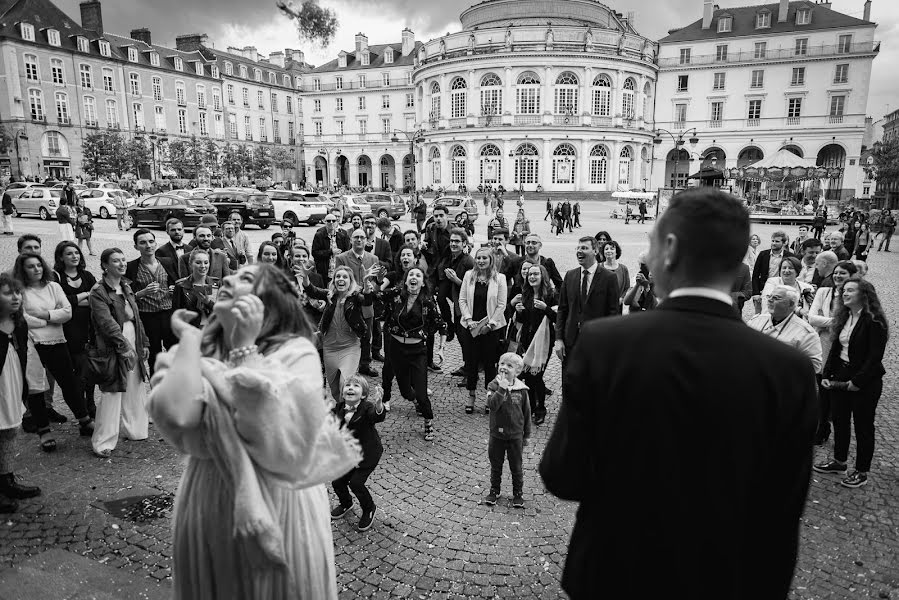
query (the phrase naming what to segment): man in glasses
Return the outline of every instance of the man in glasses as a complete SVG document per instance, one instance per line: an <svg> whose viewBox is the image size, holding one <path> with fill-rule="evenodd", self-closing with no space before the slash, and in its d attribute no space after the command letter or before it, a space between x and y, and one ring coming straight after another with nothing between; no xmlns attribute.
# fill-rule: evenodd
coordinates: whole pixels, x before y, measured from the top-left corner
<svg viewBox="0 0 899 600"><path fill-rule="evenodd" d="M312 254L316 269L326 285L330 282L336 265L335 261L337 256L350 249L350 241L348 233L339 227L340 216L341 212L339 208L333 208L324 219L325 225L314 234L312 245Z"/></svg>

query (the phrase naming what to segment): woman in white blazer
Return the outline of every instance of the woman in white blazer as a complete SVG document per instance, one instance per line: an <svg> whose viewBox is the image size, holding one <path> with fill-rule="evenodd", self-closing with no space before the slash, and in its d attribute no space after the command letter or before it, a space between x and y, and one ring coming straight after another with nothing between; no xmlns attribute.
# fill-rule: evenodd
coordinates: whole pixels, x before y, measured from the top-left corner
<svg viewBox="0 0 899 600"><path fill-rule="evenodd" d="M460 290L459 303L461 312L459 338L463 349L464 367L469 398L465 410L467 414L473 413L477 387L479 366L483 366L485 374L485 388L496 376L502 336L506 325L505 310L507 302L507 284L505 276L496 271L492 249L488 247L483 247L477 250L475 257L475 268L465 273ZM485 413L490 411L485 405Z"/></svg>

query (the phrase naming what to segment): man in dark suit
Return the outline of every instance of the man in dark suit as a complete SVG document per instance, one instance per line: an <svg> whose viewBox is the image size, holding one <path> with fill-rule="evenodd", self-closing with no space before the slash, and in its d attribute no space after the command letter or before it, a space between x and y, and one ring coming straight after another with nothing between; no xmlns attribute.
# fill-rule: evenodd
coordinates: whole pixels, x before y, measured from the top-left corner
<svg viewBox="0 0 899 600"><path fill-rule="evenodd" d="M184 227L181 220L174 218L170 218L165 224L165 228L166 232L169 237L169 241L164 244L157 247L155 255L159 258L165 258L171 261L175 266L177 273L179 279L189 275L189 272L182 272L180 261L181 256L186 252L189 253L190 249L184 241Z"/></svg>
<svg viewBox="0 0 899 600"><path fill-rule="evenodd" d="M235 231L235 225L230 221L225 221L222 225L223 238L214 238L211 247L223 251L227 259L229 268L231 272L236 272L242 264L246 263L246 257L241 250L240 251L234 241Z"/></svg>
<svg viewBox="0 0 899 600"><path fill-rule="evenodd" d="M751 274L748 265L741 263L730 292L731 297L733 301L736 314L742 318L742 312L746 300L752 297L752 291Z"/></svg>
<svg viewBox="0 0 899 600"><path fill-rule="evenodd" d="M393 255L388 240L376 237L377 225L377 218L372 214L366 214L363 219L363 230L367 236L365 250L376 256L382 268L382 276L393 268ZM372 321L371 342L371 355L374 360L385 361L382 353L383 343L381 321L376 318Z"/></svg>
<svg viewBox="0 0 899 600"><path fill-rule="evenodd" d="M563 279L556 266L552 258L542 256L540 252L542 248L542 240L539 235L532 233L525 237L525 244L526 260L533 264L538 264L546 268L549 276L557 292L561 289L563 283Z"/></svg>
<svg viewBox="0 0 899 600"><path fill-rule="evenodd" d="M336 256L350 249L350 239L346 231L339 227L340 217L340 209L332 209L324 219L325 225L317 230L312 240L312 254L316 269L326 285L330 282L329 272L333 271L334 260Z"/></svg>
<svg viewBox="0 0 899 600"><path fill-rule="evenodd" d="M390 247L391 253L395 256L404 242L404 236L401 230L397 225L393 224L389 218L385 217L380 217L377 222L378 229L381 233L383 239L387 241Z"/></svg>
<svg viewBox="0 0 899 600"><path fill-rule="evenodd" d="M761 293L768 278L779 276L780 264L783 258L794 256L792 252L786 246L787 234L782 231L777 231L772 234L770 249L761 251L758 255L752 273L752 282L753 300L757 306L756 313L760 307Z"/></svg>
<svg viewBox="0 0 899 600"><path fill-rule="evenodd" d="M808 489L817 406L814 371L809 359L791 347L745 326L735 315L729 292L749 242L749 214L736 198L712 188L699 188L675 195L652 233L648 263L658 292L664 299L657 310L586 323L566 365L562 406L539 467L546 489L560 498L580 502L561 585L573 600L634 597L636 584L641 598L682 597L697 600L750 600L787 598L796 560L799 522ZM665 458L688 462L681 468L666 468Z"/></svg>
<svg viewBox="0 0 899 600"><path fill-rule="evenodd" d="M157 245L154 233L147 229L142 228L136 230L133 235L134 247L140 253L140 257L127 263L125 276L129 281L135 296L140 318L149 342L149 350L148 363L152 373L155 368L155 358L162 348L170 349L177 341L171 329L172 295L178 277L175 265L170 259L156 256Z"/></svg>
<svg viewBox="0 0 899 600"><path fill-rule="evenodd" d="M212 244L215 238L211 229L205 226L197 226L194 231L194 237L195 247L208 251L210 256L210 264L208 274L209 277L220 280L231 273L228 263L228 258L223 250L217 250L212 248ZM189 262L190 254L188 250L180 258L181 269L188 275L192 272Z"/></svg>
<svg viewBox="0 0 899 600"><path fill-rule="evenodd" d="M573 348L583 325L590 320L618 314L619 289L616 276L599 265L596 259L597 241L592 237L586 236L579 239L576 254L580 266L567 272L561 287L557 314L555 352L564 365L567 363L567 356Z"/></svg>

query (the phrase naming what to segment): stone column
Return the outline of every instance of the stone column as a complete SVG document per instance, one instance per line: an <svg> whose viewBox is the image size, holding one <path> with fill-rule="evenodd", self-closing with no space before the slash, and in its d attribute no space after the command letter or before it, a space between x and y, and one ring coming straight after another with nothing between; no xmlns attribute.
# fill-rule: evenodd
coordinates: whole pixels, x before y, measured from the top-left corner
<svg viewBox="0 0 899 600"><path fill-rule="evenodd" d="M553 190L552 175L552 151L550 139L542 139L542 148L540 149L542 165L540 169L542 173L538 183L542 184L544 190L547 191Z"/></svg>
<svg viewBox="0 0 899 600"><path fill-rule="evenodd" d="M616 70L614 86L612 97L612 102L611 113L614 125L621 125L623 120L622 108L623 86L624 80L625 78L621 70Z"/></svg>
<svg viewBox="0 0 899 600"><path fill-rule="evenodd" d="M358 160L359 156L358 155L351 158L347 156L348 161L349 173L348 175L349 179L349 186L353 187L358 185Z"/></svg>
<svg viewBox="0 0 899 600"><path fill-rule="evenodd" d="M470 126L476 125L480 114L479 95L479 91L480 87L479 82L476 82L474 69L468 70L468 80L467 123Z"/></svg>
<svg viewBox="0 0 899 600"><path fill-rule="evenodd" d="M542 103L543 124L551 124L553 119L552 115L554 110L552 89L554 89L553 70L549 65L544 68L544 75L542 85L542 90L543 94Z"/></svg>
<svg viewBox="0 0 899 600"><path fill-rule="evenodd" d="M592 107L591 103L592 89L592 84L594 76L592 67L588 65L585 69L585 79L580 90L580 109L579 114L582 115L581 122L585 125L592 125Z"/></svg>
<svg viewBox="0 0 899 600"><path fill-rule="evenodd" d="M502 117L502 124L512 124L514 120L515 108L515 98L512 89L512 68L508 66L504 68L503 87L503 94L501 111Z"/></svg>

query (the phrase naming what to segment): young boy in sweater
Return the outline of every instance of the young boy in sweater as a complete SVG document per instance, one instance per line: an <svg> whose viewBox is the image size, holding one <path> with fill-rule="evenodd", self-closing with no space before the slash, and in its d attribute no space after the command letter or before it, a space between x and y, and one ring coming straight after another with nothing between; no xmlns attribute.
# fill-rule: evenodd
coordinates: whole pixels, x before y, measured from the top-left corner
<svg viewBox="0 0 899 600"><path fill-rule="evenodd" d="M350 490L357 497L363 512L357 528L360 532L368 530L372 525L376 510L374 501L365 484L368 478L378 464L383 452L383 447L375 424L384 421L387 411L380 397L376 398L374 402L368 400L370 392L369 384L366 379L359 375L352 375L344 384L341 401L337 402L332 410L342 423L360 443L363 457L361 463L340 478L331 483L340 503L331 510L332 519L342 518L351 510L353 502Z"/></svg>
<svg viewBox="0 0 899 600"><path fill-rule="evenodd" d="M497 377L487 386L491 393L488 402L490 413L490 434L488 452L491 468L490 492L485 499L485 504L494 506L500 491L504 458L507 456L512 477L513 497L512 506L516 508L524 508L522 453L530 434L531 414L527 386L517 378L523 370L523 358L517 354L509 352L500 357Z"/></svg>

